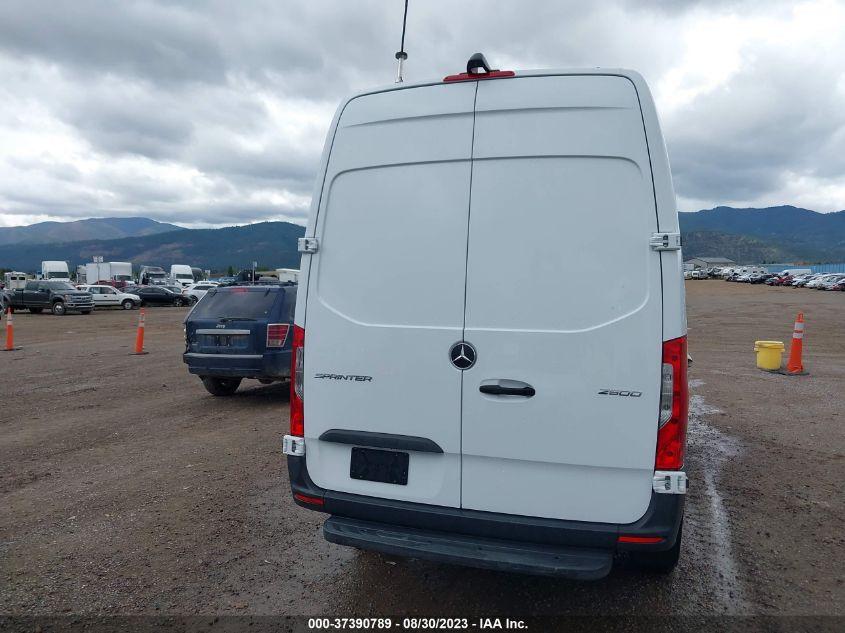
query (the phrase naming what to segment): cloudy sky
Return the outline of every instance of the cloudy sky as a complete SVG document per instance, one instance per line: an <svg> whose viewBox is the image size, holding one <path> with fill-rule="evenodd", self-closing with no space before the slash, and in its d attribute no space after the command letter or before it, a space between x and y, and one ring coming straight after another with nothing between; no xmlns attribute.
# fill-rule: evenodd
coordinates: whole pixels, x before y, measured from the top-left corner
<svg viewBox="0 0 845 633"><path fill-rule="evenodd" d="M403 0L210 0L1 0L0 5L0 227L53 219L139 215L189 226L217 226L271 219L304 221L325 132L340 98L351 92L393 82ZM641 71L653 89L666 134L680 210L687 211L718 205L761 206L786 203L822 211L845 209L845 0L797 2L760 1L620 0L609 2L555 0L533 1L410 0L406 80L419 82L461 70L471 52L480 51L501 68L628 67Z"/></svg>

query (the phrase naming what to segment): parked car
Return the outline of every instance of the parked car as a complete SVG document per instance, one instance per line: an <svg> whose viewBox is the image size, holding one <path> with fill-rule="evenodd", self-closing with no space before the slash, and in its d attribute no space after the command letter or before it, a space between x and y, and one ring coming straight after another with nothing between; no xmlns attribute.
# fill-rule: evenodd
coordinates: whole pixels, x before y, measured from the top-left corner
<svg viewBox="0 0 845 633"><path fill-rule="evenodd" d="M819 276L811 273L810 275L803 275L795 278L791 285L794 287L804 287L808 283L812 281Z"/></svg>
<svg viewBox="0 0 845 633"><path fill-rule="evenodd" d="M464 73L434 84L403 84L353 97L342 105L330 129L304 240L300 298L294 326L290 429L283 441L294 502L329 515L322 532L330 542L398 555L483 567L588 579L606 576L617 553L666 572L678 563L686 479L684 457L687 416L687 346L678 217L666 153L652 97L640 74L623 70L544 71L513 76L507 71L490 72L482 56L472 56ZM591 275L568 275L574 260ZM515 208L527 230L512 230ZM521 266L502 266L504 252ZM659 230L666 236L658 243L651 236ZM566 292L556 291L565 276Z"/></svg>
<svg viewBox="0 0 845 633"><path fill-rule="evenodd" d="M175 292L162 286L141 286L133 289L132 293L138 296L141 302L141 306L154 306L158 305L177 306L186 306L192 303L193 299L189 297L185 297L179 292Z"/></svg>
<svg viewBox="0 0 845 633"><path fill-rule="evenodd" d="M831 287L827 289L837 291L845 291L845 277L837 282Z"/></svg>
<svg viewBox="0 0 845 633"><path fill-rule="evenodd" d="M272 286L240 286L211 288L185 319L186 348L182 358L191 373L199 376L208 392L216 396L232 395L244 378L256 379L266 384L290 378L292 327L297 291L297 285L278 285Z"/></svg>
<svg viewBox="0 0 845 633"><path fill-rule="evenodd" d="M825 283L832 280L836 278L836 275L832 274L822 274L809 281L803 286L806 288L819 289L823 289Z"/></svg>
<svg viewBox="0 0 845 633"><path fill-rule="evenodd" d="M24 288L14 290L11 294L9 306L16 310L26 308L32 313L40 313L46 309L59 317L70 311L77 311L83 314L90 314L94 308L94 302L91 294L77 289L69 281L58 279L27 281Z"/></svg>
<svg viewBox="0 0 845 633"><path fill-rule="evenodd" d="M794 278L794 277L788 274L786 275L775 275L764 281L768 285L775 286L779 286L790 285Z"/></svg>
<svg viewBox="0 0 845 633"><path fill-rule="evenodd" d="M128 310L138 307L141 303L141 299L138 295L129 293L123 292L110 285L81 285L76 287L80 290L88 292L92 295L95 307L121 307Z"/></svg>
<svg viewBox="0 0 845 633"><path fill-rule="evenodd" d="M206 295L207 291L217 287L219 284L215 282L206 281L202 281L190 285L182 291L182 295L193 297L194 301L198 301Z"/></svg>
<svg viewBox="0 0 845 633"><path fill-rule="evenodd" d="M819 284L818 288L824 290L831 290L838 284L845 279L845 275L841 274L836 274L828 277L823 281Z"/></svg>
<svg viewBox="0 0 845 633"><path fill-rule="evenodd" d="M775 277L775 275L770 273L758 274L752 274L749 279L749 283L756 284L761 284L766 282L770 279Z"/></svg>

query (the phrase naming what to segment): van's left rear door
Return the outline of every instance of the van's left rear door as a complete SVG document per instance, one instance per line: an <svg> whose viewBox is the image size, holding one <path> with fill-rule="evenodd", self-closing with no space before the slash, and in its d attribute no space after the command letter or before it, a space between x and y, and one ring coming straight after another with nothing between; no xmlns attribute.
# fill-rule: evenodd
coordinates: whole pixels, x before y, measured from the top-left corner
<svg viewBox="0 0 845 633"><path fill-rule="evenodd" d="M311 258L307 292L299 292L299 300L305 302L304 408L307 469L314 482L322 488L377 497L456 507L460 505L460 440L461 375L449 362L448 349L462 337L466 248L475 88L474 84L424 86L362 96L349 101L342 114L332 143L315 229L320 248ZM410 436L432 441L443 453L410 450L406 485L353 478L350 471L352 445L320 438L328 430Z"/></svg>

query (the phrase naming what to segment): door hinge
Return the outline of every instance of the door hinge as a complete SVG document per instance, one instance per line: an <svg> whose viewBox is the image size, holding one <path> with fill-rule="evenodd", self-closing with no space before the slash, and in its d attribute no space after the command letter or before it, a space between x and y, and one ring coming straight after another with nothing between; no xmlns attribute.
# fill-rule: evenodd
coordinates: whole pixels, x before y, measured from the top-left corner
<svg viewBox="0 0 845 633"><path fill-rule="evenodd" d="M682 471L655 471L653 478L653 492L660 494L686 494L688 486L688 479L686 473Z"/></svg>
<svg viewBox="0 0 845 633"><path fill-rule="evenodd" d="M304 456L306 448L305 439L297 436L285 435L283 438L283 453L287 455L296 456Z"/></svg>
<svg viewBox="0 0 845 633"><path fill-rule="evenodd" d="M653 233L649 242L651 249L657 251L672 251L681 249L681 233L665 232Z"/></svg>
<svg viewBox="0 0 845 633"><path fill-rule="evenodd" d="M317 238L309 237L298 238L298 252L306 254L312 254L318 252L319 248L319 242Z"/></svg>

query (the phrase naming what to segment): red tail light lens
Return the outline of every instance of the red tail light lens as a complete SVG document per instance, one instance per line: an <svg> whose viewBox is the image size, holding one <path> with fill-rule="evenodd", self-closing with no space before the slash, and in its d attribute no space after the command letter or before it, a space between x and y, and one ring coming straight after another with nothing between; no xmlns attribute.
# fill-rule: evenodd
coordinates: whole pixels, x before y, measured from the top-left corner
<svg viewBox="0 0 845 633"><path fill-rule="evenodd" d="M305 329L295 325L293 327L291 378L290 413L290 435L304 438L304 414L303 397L304 375L304 347Z"/></svg>
<svg viewBox="0 0 845 633"><path fill-rule="evenodd" d="M266 347L280 348L284 346L288 335L289 328L289 324L268 324L267 328L266 343Z"/></svg>
<svg viewBox="0 0 845 633"><path fill-rule="evenodd" d="M652 544L656 544L664 541L664 537L654 536L644 536L622 535L618 535L618 543Z"/></svg>
<svg viewBox="0 0 845 633"><path fill-rule="evenodd" d="M663 360L661 376L661 390L659 424L655 465L655 470L677 470L683 468L688 418L687 347L687 337L677 338L663 343Z"/></svg>
<svg viewBox="0 0 845 633"><path fill-rule="evenodd" d="M294 497L298 500L304 503L312 505L317 505L321 506L324 505L324 500L319 497L315 497L298 493L294 493Z"/></svg>

